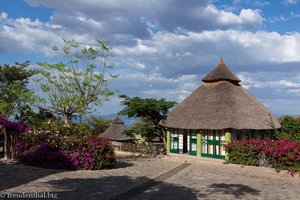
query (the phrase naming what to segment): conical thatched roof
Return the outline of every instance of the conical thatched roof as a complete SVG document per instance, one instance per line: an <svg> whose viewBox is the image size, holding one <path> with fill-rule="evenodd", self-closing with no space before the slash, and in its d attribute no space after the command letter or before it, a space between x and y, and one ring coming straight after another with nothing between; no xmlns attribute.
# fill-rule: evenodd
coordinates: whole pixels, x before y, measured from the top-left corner
<svg viewBox="0 0 300 200"><path fill-rule="evenodd" d="M170 128L193 129L225 129L229 128L238 129L272 129L270 125L271 118L276 128L280 128L280 125L277 119L253 96L245 89L237 83L240 81L229 69L224 63L221 58L219 65L203 79L204 83L199 87L173 110L169 114L165 120L160 122L161 125Z"/></svg>
<svg viewBox="0 0 300 200"><path fill-rule="evenodd" d="M123 141L132 140L132 138L122 133L126 130L125 122L118 116L112 121L112 123L108 129L101 134L101 136L107 137L109 139L113 141Z"/></svg>
<svg viewBox="0 0 300 200"><path fill-rule="evenodd" d="M204 82L215 82L223 80L229 81L234 83L235 82L237 83L241 81L240 79L235 76L225 64L222 58L221 57L219 64L209 73L201 80Z"/></svg>

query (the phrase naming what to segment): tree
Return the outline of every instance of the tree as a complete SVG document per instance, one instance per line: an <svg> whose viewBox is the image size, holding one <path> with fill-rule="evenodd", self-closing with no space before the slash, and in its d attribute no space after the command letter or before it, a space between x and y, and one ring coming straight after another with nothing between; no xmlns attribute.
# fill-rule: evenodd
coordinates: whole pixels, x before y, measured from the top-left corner
<svg viewBox="0 0 300 200"><path fill-rule="evenodd" d="M38 112L32 112L29 117L28 117L26 121L27 121L27 124L35 126L35 125L51 120L56 120L56 116L52 113L50 112L46 109L40 107Z"/></svg>
<svg viewBox="0 0 300 200"><path fill-rule="evenodd" d="M163 141L166 149L166 133L163 127L158 124L161 120L166 118L170 108L171 108L177 104L175 101L168 101L163 98L159 99L151 98L147 98L143 99L139 97L129 97L125 95L118 96L124 100L120 103L126 107L118 113L122 115L126 115L129 117L140 117L142 122L145 124L145 127L139 127L139 133L141 129L142 130L147 130L141 135L150 138L159 137Z"/></svg>
<svg viewBox="0 0 300 200"><path fill-rule="evenodd" d="M28 115L31 111L31 106L36 102L38 98L34 94L34 92L27 88L30 78L34 75L38 73L38 70L32 69L27 69L29 62L28 62L20 63L17 62L13 65L5 64L0 66L0 113L8 118L13 115L20 120L25 120Z"/></svg>
<svg viewBox="0 0 300 200"><path fill-rule="evenodd" d="M125 134L131 137L136 138L140 138L136 136L138 135L141 136L146 139L146 140L151 141L157 137L160 133L161 129L158 129L154 126L149 125L142 121L137 121L131 126L133 127L128 128L124 131L124 135Z"/></svg>
<svg viewBox="0 0 300 200"><path fill-rule="evenodd" d="M87 120L87 124L94 130L94 132L101 134L102 133L109 127L112 121L113 120L106 119L101 117L91 116L91 118Z"/></svg>
<svg viewBox="0 0 300 200"><path fill-rule="evenodd" d="M106 71L108 68L112 68L112 66L108 66L106 63L111 46L109 41L97 40L96 46L101 49L90 47L80 47L78 43L74 40L64 40L64 47L62 48L62 52L66 58L61 61L53 64L46 62L39 62L38 64L42 69L42 77L39 81L42 90L46 93L47 99L50 105L48 109L59 115L63 116L64 122L67 123L76 115L86 114L90 112L92 107L96 107L102 105L104 101L108 100L115 93L108 89L109 80ZM59 53L60 51L56 45L51 48L55 52ZM112 78L117 78L113 74L108 74Z"/></svg>
<svg viewBox="0 0 300 200"><path fill-rule="evenodd" d="M279 139L283 139L295 141L297 140L300 141L300 122L299 117L284 116L279 119L281 126L281 128L275 132L276 138Z"/></svg>

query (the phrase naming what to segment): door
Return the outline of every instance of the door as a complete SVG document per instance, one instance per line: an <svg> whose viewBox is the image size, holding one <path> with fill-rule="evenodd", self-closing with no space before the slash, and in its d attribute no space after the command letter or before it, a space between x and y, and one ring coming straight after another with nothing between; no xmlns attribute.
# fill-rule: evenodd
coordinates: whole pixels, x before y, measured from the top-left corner
<svg viewBox="0 0 300 200"><path fill-rule="evenodd" d="M183 153L187 153L188 151L188 143L187 140L188 142L187 137L188 131L186 130L184 130L183 133Z"/></svg>
<svg viewBox="0 0 300 200"><path fill-rule="evenodd" d="M190 134L190 141L189 145L190 143L190 147L189 150L190 148L189 154L192 155L196 156L197 154L197 135L195 131L194 133L193 129Z"/></svg>
<svg viewBox="0 0 300 200"><path fill-rule="evenodd" d="M204 130L202 136L202 151L201 155L204 157L208 157L215 158L224 159L225 157L225 151L224 146L225 134L223 130Z"/></svg>
<svg viewBox="0 0 300 200"><path fill-rule="evenodd" d="M170 153L179 153L179 142L178 133L171 133L171 144Z"/></svg>

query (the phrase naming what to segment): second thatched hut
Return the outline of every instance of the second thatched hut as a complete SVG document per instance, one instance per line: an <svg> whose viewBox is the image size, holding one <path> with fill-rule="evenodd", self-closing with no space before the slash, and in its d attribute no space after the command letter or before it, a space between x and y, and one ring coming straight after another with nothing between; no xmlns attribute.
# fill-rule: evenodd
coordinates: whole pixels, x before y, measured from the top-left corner
<svg viewBox="0 0 300 200"><path fill-rule="evenodd" d="M133 138L124 134L124 132L126 129L125 123L118 115L112 122L109 128L108 128L100 135L107 138L112 141L112 145L118 150L120 150L122 149L122 145L129 143L133 141Z"/></svg>

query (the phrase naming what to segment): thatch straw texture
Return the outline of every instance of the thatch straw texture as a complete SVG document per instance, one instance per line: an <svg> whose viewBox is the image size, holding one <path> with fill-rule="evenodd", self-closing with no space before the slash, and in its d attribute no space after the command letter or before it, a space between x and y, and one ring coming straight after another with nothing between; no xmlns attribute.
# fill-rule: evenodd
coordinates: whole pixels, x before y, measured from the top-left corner
<svg viewBox="0 0 300 200"><path fill-rule="evenodd" d="M112 123L108 129L101 134L101 136L105 137L113 141L125 141L132 140L132 138L122 133L126 130L125 122L118 116L112 121Z"/></svg>
<svg viewBox="0 0 300 200"><path fill-rule="evenodd" d="M240 82L241 80L232 73L230 69L226 66L222 58L221 59L218 65L209 73L201 80L204 82L214 82L218 81L225 80L232 82Z"/></svg>
<svg viewBox="0 0 300 200"><path fill-rule="evenodd" d="M216 129L214 130L231 128L236 129L254 129L258 130L263 129L272 129L270 124L272 120L276 128L280 128L280 125L277 119L253 96L245 89L237 83L238 80L228 80L229 77L224 76L222 81L208 82L204 83L199 87L173 110L171 111L166 119L160 122L161 125L169 128L192 129ZM226 66L219 65L215 69ZM216 77L213 73L210 77Z"/></svg>

